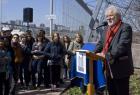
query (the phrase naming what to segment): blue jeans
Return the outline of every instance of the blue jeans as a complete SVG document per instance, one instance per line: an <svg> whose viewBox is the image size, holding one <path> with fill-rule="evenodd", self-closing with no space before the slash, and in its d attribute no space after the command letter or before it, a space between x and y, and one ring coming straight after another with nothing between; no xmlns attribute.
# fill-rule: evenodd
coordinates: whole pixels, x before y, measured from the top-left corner
<svg viewBox="0 0 140 95"><path fill-rule="evenodd" d="M42 73L43 75L44 62L39 60L34 60L32 63L32 85L35 86L36 86L36 79L35 74L38 73L38 81L37 85L40 86L42 82L43 78Z"/></svg>

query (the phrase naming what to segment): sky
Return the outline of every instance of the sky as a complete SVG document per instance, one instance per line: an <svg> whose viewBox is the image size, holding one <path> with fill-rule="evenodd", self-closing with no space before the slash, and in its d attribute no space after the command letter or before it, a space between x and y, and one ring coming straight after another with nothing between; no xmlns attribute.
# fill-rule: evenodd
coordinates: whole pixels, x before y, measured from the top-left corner
<svg viewBox="0 0 140 95"><path fill-rule="evenodd" d="M0 0L0 7L1 5L0 10L0 14L2 13L2 15L0 15L0 16L0 21L2 17L2 22L6 22L12 20L23 20L23 8L29 7L33 8L33 23L37 24L37 27L40 23L44 23L47 26L49 26L49 21L46 16L47 15L51 14L50 13L49 10L50 12L50 0ZM54 0L54 15L56 15L56 20L55 18L54 23L58 24L62 24L62 19L63 19L61 15L62 15L62 4L63 0ZM91 0L85 0L87 2Z"/></svg>
<svg viewBox="0 0 140 95"><path fill-rule="evenodd" d="M47 15L49 15L50 11L49 13L50 7L49 9L50 0L0 0L0 5L2 8L0 11L0 15L2 12L2 21L6 22L4 21L15 20L23 20L23 8L29 7L33 8L33 23L36 23L38 25L41 23L43 23L47 25L48 27L49 21L46 16ZM57 8L60 8L61 4L61 2L58 2L62 0L53 0L55 1L54 4L54 10ZM55 14L60 15L60 13L56 11L54 11L54 15Z"/></svg>

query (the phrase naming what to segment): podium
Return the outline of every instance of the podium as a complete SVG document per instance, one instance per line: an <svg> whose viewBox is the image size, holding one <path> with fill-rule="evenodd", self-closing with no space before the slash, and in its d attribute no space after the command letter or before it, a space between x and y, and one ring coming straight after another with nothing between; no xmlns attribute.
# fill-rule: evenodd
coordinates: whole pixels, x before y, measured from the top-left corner
<svg viewBox="0 0 140 95"><path fill-rule="evenodd" d="M90 74L88 76L89 78L87 87L87 91L88 95L94 95L95 94L94 79L94 68L93 70L94 65L94 61L101 60L104 62L106 60L102 57L97 55L92 52L91 52L88 50L77 50L76 53L76 72L83 74ZM88 58L88 62L87 60Z"/></svg>

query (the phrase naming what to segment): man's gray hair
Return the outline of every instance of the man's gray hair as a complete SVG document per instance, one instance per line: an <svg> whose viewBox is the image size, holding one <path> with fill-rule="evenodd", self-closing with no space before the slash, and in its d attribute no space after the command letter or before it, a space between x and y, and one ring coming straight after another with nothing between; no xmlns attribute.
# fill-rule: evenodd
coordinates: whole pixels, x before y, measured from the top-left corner
<svg viewBox="0 0 140 95"><path fill-rule="evenodd" d="M113 13L121 17L121 13L119 9L115 6L114 5L110 5L105 11L105 15L107 15L110 10L114 12Z"/></svg>

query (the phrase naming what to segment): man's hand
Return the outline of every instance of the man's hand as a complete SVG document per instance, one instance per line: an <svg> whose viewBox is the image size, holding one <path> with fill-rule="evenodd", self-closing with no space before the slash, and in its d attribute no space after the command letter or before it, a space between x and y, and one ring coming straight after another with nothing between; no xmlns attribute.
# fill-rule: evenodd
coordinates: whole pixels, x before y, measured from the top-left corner
<svg viewBox="0 0 140 95"><path fill-rule="evenodd" d="M103 53L96 53L96 55L100 56L104 58L105 58L105 54Z"/></svg>

